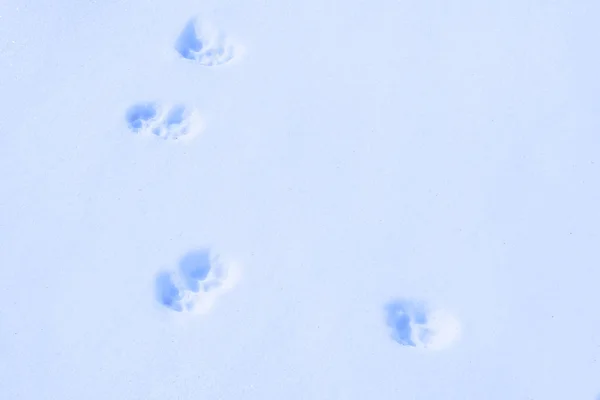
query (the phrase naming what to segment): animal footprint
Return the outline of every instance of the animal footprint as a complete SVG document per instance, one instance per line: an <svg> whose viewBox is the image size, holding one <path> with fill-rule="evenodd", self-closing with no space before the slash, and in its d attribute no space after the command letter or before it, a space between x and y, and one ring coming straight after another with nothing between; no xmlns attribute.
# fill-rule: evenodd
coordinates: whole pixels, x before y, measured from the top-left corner
<svg viewBox="0 0 600 400"><path fill-rule="evenodd" d="M158 302L162 305L174 311L183 312L205 313L211 309L217 297L227 290L235 286L239 277L238 270L233 264L224 262L215 256L211 256L210 251L205 249L188 252L180 259L178 271L172 272L162 272L157 275L156 282L156 294Z"/></svg>
<svg viewBox="0 0 600 400"><path fill-rule="evenodd" d="M200 23L195 17L187 23L175 42L174 48L180 56L204 66L218 66L229 62L241 52L241 47L233 44L225 34L211 27L206 23Z"/></svg>
<svg viewBox="0 0 600 400"><path fill-rule="evenodd" d="M389 303L385 306L386 318L387 324L391 331L391 335L394 340L401 345L405 346L421 348L431 350L439 350L450 346L460 337L460 324L454 316L442 310L431 310L421 302L409 300L397 300Z"/></svg>
<svg viewBox="0 0 600 400"><path fill-rule="evenodd" d="M203 122L197 110L186 107L182 105L167 106L154 102L142 102L130 106L126 113L126 121L130 130L135 133L145 135L153 135L160 138L174 140L191 137L200 133L203 129Z"/></svg>

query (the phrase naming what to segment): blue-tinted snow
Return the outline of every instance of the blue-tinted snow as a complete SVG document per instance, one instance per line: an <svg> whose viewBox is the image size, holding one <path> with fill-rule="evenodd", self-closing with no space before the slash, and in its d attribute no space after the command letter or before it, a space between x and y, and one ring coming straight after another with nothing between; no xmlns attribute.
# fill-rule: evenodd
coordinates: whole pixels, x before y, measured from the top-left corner
<svg viewBox="0 0 600 400"><path fill-rule="evenodd" d="M185 106L181 105L175 105L177 106L173 106L166 116L165 123L168 126L175 125L179 125L184 121L186 109Z"/></svg>
<svg viewBox="0 0 600 400"><path fill-rule="evenodd" d="M188 289L197 292L200 288L200 282L206 279L211 269L211 262L210 251L207 249L202 249L200 250L190 251L183 256L179 262L179 271Z"/></svg>
<svg viewBox="0 0 600 400"><path fill-rule="evenodd" d="M391 332L392 338L401 345L410 346L414 347L416 345L413 339L412 325L425 325L427 322L427 315L423 303L412 300L402 299L392 301L385 305L386 322Z"/></svg>
<svg viewBox="0 0 600 400"><path fill-rule="evenodd" d="M175 48L178 53L184 58L191 60L196 60L196 54L202 50L202 42L200 38L198 38L196 30L196 23L195 19L190 19L187 23L181 32L175 43Z"/></svg>
<svg viewBox="0 0 600 400"><path fill-rule="evenodd" d="M63 1L0 0L0 308L0 399L349 399L593 399L600 389L598 293L599 162L598 73L599 1L319 1ZM154 298L156 270L177 270L179 257L198 243L212 243L246 263L244 283L222 300L207 318L171 318ZM425 354L391 341L380 305L398 293L456 309L465 330L461 343L445 353ZM143 99L197 106L211 123L206 135L187 146L172 146L161 140L142 141L130 133L124 115L128 107ZM233 68L206 68L179 55L172 47L190 15L197 13L245 45L248 55Z"/></svg>
<svg viewBox="0 0 600 400"><path fill-rule="evenodd" d="M136 103L129 107L126 112L126 121L130 130L135 133L150 133L155 136L165 139L175 140L187 136L191 133L199 133L202 129L202 125L197 116L193 117L193 113L191 109L182 104L177 104L172 106L162 103Z"/></svg>
<svg viewBox="0 0 600 400"><path fill-rule="evenodd" d="M233 59L235 50L226 34L215 29L202 26L198 19L194 18L187 22L175 41L174 48L177 53L185 59L190 60L204 66L216 66L224 64Z"/></svg>
<svg viewBox="0 0 600 400"><path fill-rule="evenodd" d="M147 102L145 103L138 103L133 105L127 110L126 114L126 118L128 125L130 129L136 132L140 130L144 125L156 117L157 113L157 107L155 103Z"/></svg>
<svg viewBox="0 0 600 400"><path fill-rule="evenodd" d="M156 294L158 302L166 307L176 311L182 311L181 301L182 297L181 291L173 281L173 278L171 274L167 272L161 272L156 277Z"/></svg>
<svg viewBox="0 0 600 400"><path fill-rule="evenodd" d="M216 255L212 255L209 248L199 248L185 253L169 272L161 272L156 275L155 284L156 299L160 305L178 312L184 311L196 314L205 314L211 310L216 300L224 293L236 285L239 271L234 268L238 266L222 262Z"/></svg>
<svg viewBox="0 0 600 400"><path fill-rule="evenodd" d="M408 346L416 346L412 338L412 331L410 323L411 323L411 317L402 309L399 310L393 310L395 311L387 310L388 314L387 321L388 325L392 330L393 338L400 344Z"/></svg>

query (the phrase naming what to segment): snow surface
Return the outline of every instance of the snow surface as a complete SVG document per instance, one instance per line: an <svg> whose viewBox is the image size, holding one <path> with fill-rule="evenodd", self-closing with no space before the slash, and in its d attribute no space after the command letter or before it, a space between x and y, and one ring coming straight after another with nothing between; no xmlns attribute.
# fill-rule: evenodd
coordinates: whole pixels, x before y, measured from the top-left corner
<svg viewBox="0 0 600 400"><path fill-rule="evenodd" d="M0 277L0 399L383 399L595 399L600 392L599 234L600 218L600 159L598 22L600 3L596 1L316 1L59 1L5 0L0 3Z"/></svg>

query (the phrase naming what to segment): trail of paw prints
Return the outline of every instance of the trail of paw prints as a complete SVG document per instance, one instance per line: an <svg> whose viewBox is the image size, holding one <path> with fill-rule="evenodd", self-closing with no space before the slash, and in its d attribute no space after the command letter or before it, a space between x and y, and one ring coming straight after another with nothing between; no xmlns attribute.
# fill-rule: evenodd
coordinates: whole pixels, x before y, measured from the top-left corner
<svg viewBox="0 0 600 400"><path fill-rule="evenodd" d="M392 339L403 346L426 349L427 350L440 350L449 347L459 339L461 330L460 323L453 315L442 309L432 309L424 303L420 301L404 299L399 299L387 303L384 308L386 316L386 322L391 334Z"/></svg>
<svg viewBox="0 0 600 400"><path fill-rule="evenodd" d="M156 297L159 304L173 311L201 314L206 313L211 310L218 297L235 286L239 279L239 269L234 263L222 261L218 256L212 255L208 248L189 252L182 257L176 270L171 272L165 271L160 272L156 278Z"/></svg>
<svg viewBox="0 0 600 400"><path fill-rule="evenodd" d="M204 66L216 66L225 64L240 56L242 52L241 46L233 42L227 35L213 27L206 22L201 22L196 18L192 18L187 23L176 40L174 47L176 51L182 58L193 61Z"/></svg>
<svg viewBox="0 0 600 400"><path fill-rule="evenodd" d="M154 136L162 139L175 140L194 137L202 132L204 125L201 117L198 111L180 104L170 106L156 102L141 102L132 105L127 109L125 118L127 125L132 132L137 134Z"/></svg>

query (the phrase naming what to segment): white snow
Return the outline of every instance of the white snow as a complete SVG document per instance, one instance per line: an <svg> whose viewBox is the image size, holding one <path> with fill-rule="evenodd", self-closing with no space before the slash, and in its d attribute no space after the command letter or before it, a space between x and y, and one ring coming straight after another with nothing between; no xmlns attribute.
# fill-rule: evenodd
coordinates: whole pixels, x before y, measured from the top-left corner
<svg viewBox="0 0 600 400"><path fill-rule="evenodd" d="M598 228L600 224L599 111L598 1L327 1L147 0L71 1L4 0L0 2L0 376L0 399L157 399L304 399L594 399L600 392L600 341ZM179 282L186 312L167 308L156 294L159 273L177 273L181 257L198 248L217 249L227 270L212 269L202 281L202 263L190 272L201 291ZM404 346L391 336L384 305L397 297L416 298L432 306L425 326L414 326L413 346ZM192 20L194 32L184 41L189 59L178 52L178 39Z"/></svg>

